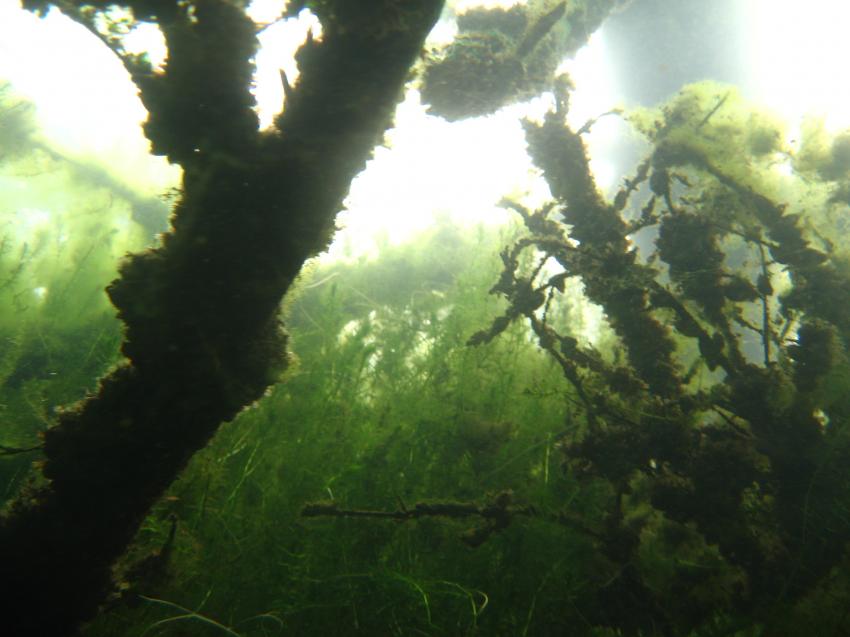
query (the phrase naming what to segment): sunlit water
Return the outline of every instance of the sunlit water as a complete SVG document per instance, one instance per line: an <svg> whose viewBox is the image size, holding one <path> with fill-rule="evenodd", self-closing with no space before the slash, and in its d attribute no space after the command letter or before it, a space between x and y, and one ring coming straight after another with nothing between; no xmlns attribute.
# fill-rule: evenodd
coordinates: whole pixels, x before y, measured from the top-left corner
<svg viewBox="0 0 850 637"><path fill-rule="evenodd" d="M747 96L764 102L791 123L792 136L804 114L822 115L833 130L850 125L850 86L840 80L850 47L842 32L850 17L850 4L831 1L753 0L677 3L678 12L693 12L687 23L698 28L664 32L677 22L652 17L665 3L636 0L592 37L589 44L563 66L572 76L577 88L572 100L571 120L574 126L616 107L646 105L647 94L661 99L683 83L707 78L737 82ZM449 217L461 223L503 223L507 215L495 205L504 196L525 197L531 206L543 200L547 190L525 155L520 119L525 116L538 117L551 104L551 96L506 108L492 116L450 124L426 114L413 88L399 108L395 129L388 136L388 147L378 148L366 171L355 180L339 222L344 226L328 257L351 258L374 252L378 243L405 241L438 217ZM149 194L177 184L180 175L162 159L150 157L138 124L146 117L133 86L116 57L84 29L54 11L43 20L19 9L15 0L0 0L0 77L11 81L16 91L37 103L44 143L67 155L96 165L133 190ZM314 17L304 14L299 19L269 25L261 34L262 49L258 57L255 92L262 124L268 125L283 100L278 69L284 69L293 82L298 75L292 55L309 30L321 33ZM601 119L586 137L593 156L593 167L602 190L615 189L632 157L625 160L630 132L620 118L612 116ZM162 60L162 39L152 26L137 32L130 44L138 50L150 48L153 61ZM279 2L255 2L250 15L262 26L272 21L280 8ZM445 42L455 32L449 13L432 34L431 43ZM639 17L658 25L659 32L626 38L640 23ZM476 4L455 2L458 11ZM648 89L639 95L634 85Z"/></svg>

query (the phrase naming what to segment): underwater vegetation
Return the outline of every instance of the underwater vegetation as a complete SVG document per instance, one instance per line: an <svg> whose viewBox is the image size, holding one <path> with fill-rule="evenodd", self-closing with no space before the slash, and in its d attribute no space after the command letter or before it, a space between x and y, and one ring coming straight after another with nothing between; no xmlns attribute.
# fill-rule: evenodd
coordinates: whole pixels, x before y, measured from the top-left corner
<svg viewBox="0 0 850 637"><path fill-rule="evenodd" d="M519 9L462 14L459 39L425 63L422 96L449 120L478 115L549 88L555 105L543 119L523 122L530 156L548 183L551 199L534 209L518 198L502 200L517 222L503 229L463 228L445 220L409 244L384 247L376 258L330 264L305 260L325 246L346 189L391 121L393 108L441 2L295 2L288 11L309 7L323 20L322 40L308 40L297 56L302 73L272 131L257 132L249 87L256 34L239 5L219 0L177 4L142 0L129 4L139 19L158 20L170 49L163 72L134 56L123 57L151 114L145 130L155 150L183 166L184 179L170 227L159 245L142 252L145 239L104 230L103 218L68 214L68 239L54 228L0 241L2 323L0 468L7 505L0 523L0 627L15 635L477 635L698 636L847 635L850 630L850 436L850 256L845 243L850 185L850 139L809 120L796 151L788 147L783 123L727 86L705 82L684 87L664 104L621 115L646 142L646 155L610 198L596 186L583 138L594 122L575 130L568 125L571 82L553 76L558 58L577 47L614 4L581 14L582 3L530 3ZM62 8L96 30L91 17L107 5L69 3ZM5 110L15 136L28 134L26 107ZM107 288L124 329L97 290ZM460 94L469 72L483 82ZM115 251L138 251L118 266ZM34 447L39 454L36 471L27 466ZM120 56L120 40L103 37Z"/></svg>
<svg viewBox="0 0 850 637"><path fill-rule="evenodd" d="M0 465L5 499L12 495L27 473L31 460L24 453L41 447L38 435L52 424L56 409L79 399L114 362L120 342L120 326L103 292L104 283L116 275L118 261L127 250L143 249L146 244L145 229L130 222L141 205L154 211L162 201L141 201L115 189L106 176L77 161L64 157L39 138L34 106L16 94L8 83L0 86L0 141L3 151L0 161L0 308L0 409L2 413L2 452L7 456Z"/></svg>
<svg viewBox="0 0 850 637"><path fill-rule="evenodd" d="M286 634L771 635L842 634L846 625L848 512L846 309L847 270L842 254L819 237L834 236L839 180L811 180L811 168L785 149L781 124L726 86L704 83L686 87L665 106L626 115L651 144L646 157L610 201L596 190L580 134L563 124L563 110L525 125L531 153L549 181L553 199L536 211L506 199L520 223L504 231L464 230L445 223L408 245L384 249L376 260L309 267L285 303L294 359L286 379L254 409L244 412L202 452L148 518L124 570L167 544L173 518L179 521L166 577L125 584L143 595L132 607L123 601L89 627L87 635L171 633L213 619L240 635ZM605 325L594 330L588 323L588 307L602 307ZM814 284L835 286L816 294L807 287Z"/></svg>

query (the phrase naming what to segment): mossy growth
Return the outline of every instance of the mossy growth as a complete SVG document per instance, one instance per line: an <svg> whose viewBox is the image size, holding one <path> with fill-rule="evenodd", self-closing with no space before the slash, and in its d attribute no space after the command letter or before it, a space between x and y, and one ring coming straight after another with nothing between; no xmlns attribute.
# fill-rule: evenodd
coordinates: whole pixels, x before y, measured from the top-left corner
<svg viewBox="0 0 850 637"><path fill-rule="evenodd" d="M567 468L581 481L607 480L611 493L605 530L598 538L605 557L623 569L616 579L617 600L605 619L630 635L659 628L678 635L705 627L723 614L749 617L752 624L776 625L770 610L778 603L784 609L808 597L844 558L850 526L834 516L850 499L846 481L825 478L840 467L847 412L833 391L846 383L850 270L830 238L817 232L825 182L838 172L844 143L841 135L827 142L830 171L803 173L777 119L747 102L732 88L704 83L686 87L661 108L628 116L650 141L652 150L610 203L597 190L581 136L564 124L563 108L525 126L531 157L543 171L555 200L533 211L511 202L530 233L503 252L504 269L493 290L511 303L507 311L469 341L485 344L518 320L524 320L580 397L586 429L563 442ZM569 325L555 326L551 318L563 296L565 277L580 280L589 299L601 306L618 338L607 356L591 343L579 347ZM700 601L680 608L670 606L671 585L681 579L700 592ZM640 259L630 243L633 234L652 228L653 245L643 244ZM808 515L836 522L814 532ZM519 258L530 252L533 266ZM805 576L795 560L805 561Z"/></svg>
<svg viewBox="0 0 850 637"><path fill-rule="evenodd" d="M532 0L527 3L504 9L474 9L458 16L458 37L443 49L432 51L426 62L422 80L421 94L431 113L451 121L490 114L511 103L528 99L551 87L558 64L564 57L575 53L611 10L620 3L616 0L600 2L566 2L559 0Z"/></svg>
<svg viewBox="0 0 850 637"><path fill-rule="evenodd" d="M525 79L525 72L521 61L514 57L515 42L507 35L495 31L488 33L470 33L461 35L445 50L445 57L426 72L422 89L423 100L430 104L429 111L442 116L451 121L492 112L505 105L514 101Z"/></svg>
<svg viewBox="0 0 850 637"><path fill-rule="evenodd" d="M844 131L834 136L829 134L822 119L810 117L804 121L801 132L802 139L799 152L796 157L795 168L803 174L816 175L822 179L829 181L838 181L850 176L850 131Z"/></svg>
<svg viewBox="0 0 850 637"><path fill-rule="evenodd" d="M637 109L627 116L628 121L651 140L664 140L669 149L675 149L680 143L714 158L723 158L724 170L747 185L756 185L760 179L772 188L777 184L771 173L773 167L786 159L790 150L786 125L777 115L746 100L741 94L738 88L709 81L702 81L682 88L667 104L655 109Z"/></svg>

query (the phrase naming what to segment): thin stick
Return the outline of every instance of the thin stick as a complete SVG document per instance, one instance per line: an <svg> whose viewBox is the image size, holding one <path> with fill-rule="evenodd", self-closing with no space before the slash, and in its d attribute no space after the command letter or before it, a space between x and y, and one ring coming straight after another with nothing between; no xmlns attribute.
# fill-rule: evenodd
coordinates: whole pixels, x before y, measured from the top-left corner
<svg viewBox="0 0 850 637"><path fill-rule="evenodd" d="M242 637L241 634L222 624L206 616L193 611L175 603L160 599L139 595L140 598L149 602L162 605L179 611L184 614L174 616L155 622L146 628L142 635L144 636L153 629L166 624L178 621L189 620L196 620L208 625L212 626L233 637Z"/></svg>

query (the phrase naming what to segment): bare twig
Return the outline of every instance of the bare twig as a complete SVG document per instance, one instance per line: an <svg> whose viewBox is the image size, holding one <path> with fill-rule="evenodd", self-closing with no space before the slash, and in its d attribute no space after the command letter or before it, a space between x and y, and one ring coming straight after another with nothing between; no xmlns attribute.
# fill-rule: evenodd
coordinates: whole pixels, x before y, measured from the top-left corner
<svg viewBox="0 0 850 637"><path fill-rule="evenodd" d="M727 100L731 94L731 91L729 91L719 99L715 105L709 112L700 122L696 127L697 130L701 129L716 113L723 105Z"/></svg>
<svg viewBox="0 0 850 637"><path fill-rule="evenodd" d="M622 114L622 109L614 109L607 111L594 118L592 118L585 122L583 126L577 130L577 134L580 135L589 132L594 124L598 122L598 120L606 116L613 115L618 115Z"/></svg>
<svg viewBox="0 0 850 637"><path fill-rule="evenodd" d="M483 526L474 528L464 533L461 539L467 544L473 547L479 546L495 532L506 528L515 516L533 517L550 521L569 527L598 540L605 540L605 535L588 527L580 520L566 512L552 513L542 512L532 506L515 506L511 504L513 495L510 491L504 491L495 495L490 502L483 505L470 502L449 501L428 503L423 502L417 503L411 508L404 507L394 510L344 509L331 502L308 503L301 511L302 517L342 517L367 518L406 521L426 517L445 517L458 519L472 517L482 518L485 522Z"/></svg>
<svg viewBox="0 0 850 637"><path fill-rule="evenodd" d="M139 597L148 602L164 606L180 612L180 614L157 621L148 626L142 634L145 635L154 629L167 624L179 621L196 621L215 628L224 633L233 637L242 637L241 634L209 617L197 611L193 611L176 603L156 598L140 595Z"/></svg>
<svg viewBox="0 0 850 637"><path fill-rule="evenodd" d="M0 456L8 456L31 452L36 451L43 449L43 444L33 446L29 447L15 447L4 445L0 445Z"/></svg>
<svg viewBox="0 0 850 637"><path fill-rule="evenodd" d="M762 304L762 338L764 353L764 362L765 366L769 366L771 357L770 343L773 336L770 321L770 314L769 297L773 290L770 281L770 277L768 269L766 253L763 244L758 245L762 272L758 280L757 290L761 296Z"/></svg>

